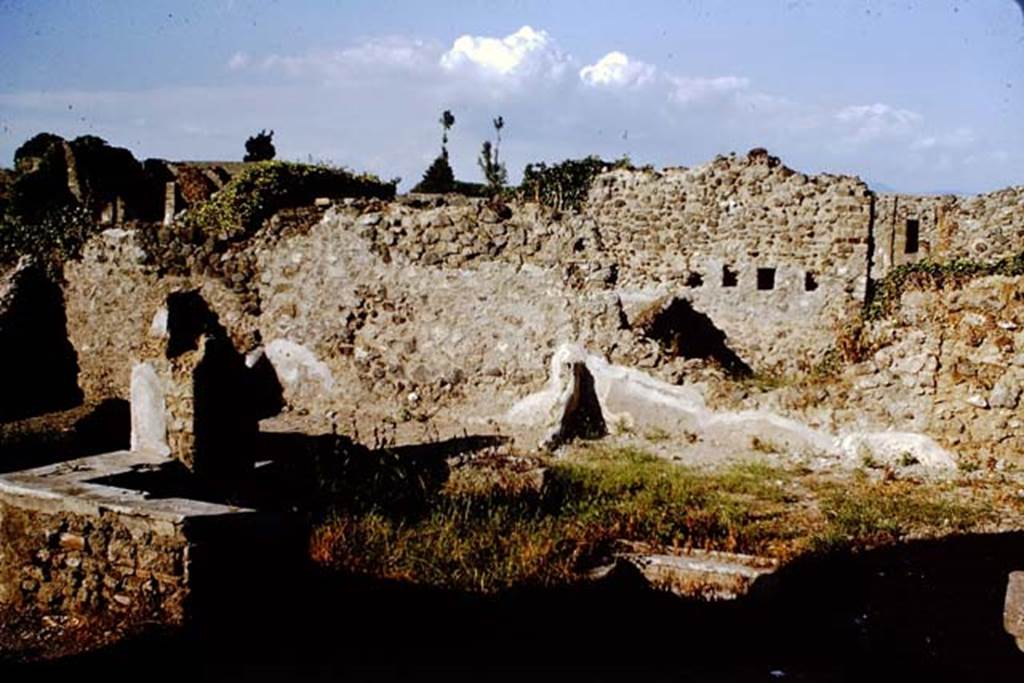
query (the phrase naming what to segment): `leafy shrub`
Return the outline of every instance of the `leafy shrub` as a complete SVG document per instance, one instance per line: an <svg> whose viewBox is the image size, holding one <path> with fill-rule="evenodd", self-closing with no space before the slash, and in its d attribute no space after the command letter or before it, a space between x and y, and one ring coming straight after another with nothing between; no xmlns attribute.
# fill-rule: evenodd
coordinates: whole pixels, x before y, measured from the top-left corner
<svg viewBox="0 0 1024 683"><path fill-rule="evenodd" d="M272 142L274 132L271 130L268 134L265 130L261 130L261 132L247 139L245 145L246 153L243 160L247 162L271 161L276 155L276 150Z"/></svg>
<svg viewBox="0 0 1024 683"><path fill-rule="evenodd" d="M549 166L544 162L528 164L524 169L523 180L519 188L520 194L524 199L536 201L558 211L567 210L578 210L586 200L593 181L599 174L614 168L632 168L629 160L625 157L615 162L607 162L596 156L589 156L583 159L568 160Z"/></svg>
<svg viewBox="0 0 1024 683"><path fill-rule="evenodd" d="M274 161L258 162L243 170L207 201L192 208L184 217L185 224L204 234L213 234L223 240L232 240L253 234L265 220L281 209L312 204L317 197L341 198L346 197L359 197L389 199L394 198L396 182L384 182L371 174L355 175L345 170L323 166Z"/></svg>
<svg viewBox="0 0 1024 683"><path fill-rule="evenodd" d="M31 172L23 172L13 182L10 190L9 211L22 220L28 223L35 223L59 214L62 210L77 203L68 187L68 177L64 154L61 147L55 145L36 158L37 163Z"/></svg>
<svg viewBox="0 0 1024 683"><path fill-rule="evenodd" d="M504 187L507 182L507 171L505 165L499 161L497 149L490 141L484 141L482 147L480 155L478 159L478 163L490 189L495 192L499 191Z"/></svg>
<svg viewBox="0 0 1024 683"><path fill-rule="evenodd" d="M63 138L54 134L43 132L34 136L24 143L15 151L14 158L16 168L20 171L25 170L24 167L30 160L42 158L51 148L55 144L63 142Z"/></svg>
<svg viewBox="0 0 1024 683"><path fill-rule="evenodd" d="M263 226L265 221L282 209L310 206L317 197L341 198L350 197L389 199L394 196L397 181L385 182L373 175L356 175L345 170L326 166L273 161L249 165L209 199L194 206L172 225L138 232L138 236L149 262L163 271L182 275L197 272L223 278L228 286L242 295L246 307L253 312L258 311L258 299L253 282L255 263L253 255L240 247Z"/></svg>
<svg viewBox="0 0 1024 683"><path fill-rule="evenodd" d="M84 208L73 204L54 208L31 222L21 218L11 212L0 212L0 266L14 264L21 255L34 255L52 278L60 280L64 261L77 257L86 240L99 229Z"/></svg>

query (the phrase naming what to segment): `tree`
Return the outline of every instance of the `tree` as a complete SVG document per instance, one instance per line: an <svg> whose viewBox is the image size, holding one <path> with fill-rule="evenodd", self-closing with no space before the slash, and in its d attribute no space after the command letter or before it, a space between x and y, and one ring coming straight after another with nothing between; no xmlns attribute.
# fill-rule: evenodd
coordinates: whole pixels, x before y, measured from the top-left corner
<svg viewBox="0 0 1024 683"><path fill-rule="evenodd" d="M503 117L499 115L496 119L493 119L493 125L496 131L495 157L495 161L497 161L501 140L501 131L504 126L504 122Z"/></svg>
<svg viewBox="0 0 1024 683"><path fill-rule="evenodd" d="M500 116L492 121L496 132L496 142L493 146L489 140L484 140L478 163L492 192L500 191L507 181L507 170L504 164L499 161L499 150L501 139L501 131L504 126L504 119Z"/></svg>
<svg viewBox="0 0 1024 683"><path fill-rule="evenodd" d="M454 175L446 156L443 152L434 161L424 174L423 178L411 191L418 193L435 193L439 194L453 191L455 184Z"/></svg>
<svg viewBox="0 0 1024 683"><path fill-rule="evenodd" d="M599 174L613 168L632 168L631 164L627 156L615 162L607 162L595 156L590 156L584 159L571 159L549 166L545 163L526 164L523 174L523 179L519 190L522 197L545 205L556 210L579 210L585 202L594 179Z"/></svg>
<svg viewBox="0 0 1024 683"><path fill-rule="evenodd" d="M445 110L442 114L440 121L443 128L442 143L442 155L447 161L448 155L447 147L448 139L448 131L455 125L455 118L450 110Z"/></svg>
<svg viewBox="0 0 1024 683"><path fill-rule="evenodd" d="M14 163L18 172L32 171L38 163L50 150L53 145L64 143L64 138L51 133L43 132L34 136L24 143L14 152Z"/></svg>
<svg viewBox="0 0 1024 683"><path fill-rule="evenodd" d="M450 110L445 110L438 121L442 126L442 142L441 153L426 171L422 179L411 191L419 193L445 193L453 191L455 186L454 174L449 163L447 146L448 140L448 131L455 125L455 118Z"/></svg>
<svg viewBox="0 0 1024 683"><path fill-rule="evenodd" d="M246 162L253 162L271 160L276 156L276 150L272 142L274 131L261 130L260 133L248 138L245 144L246 152L243 160Z"/></svg>

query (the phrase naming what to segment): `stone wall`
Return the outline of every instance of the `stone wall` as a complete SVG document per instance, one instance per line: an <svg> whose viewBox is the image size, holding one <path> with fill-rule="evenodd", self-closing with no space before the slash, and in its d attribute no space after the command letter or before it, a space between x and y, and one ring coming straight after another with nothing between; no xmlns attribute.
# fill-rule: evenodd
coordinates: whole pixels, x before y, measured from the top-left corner
<svg viewBox="0 0 1024 683"><path fill-rule="evenodd" d="M203 297L216 311L238 347L249 350L254 347L255 319L245 315L242 301L223 281L215 278L194 278L160 275L156 267L147 265L135 231L112 229L99 234L86 245L81 260L69 262L65 268L65 300L68 336L78 354L79 384L88 398L129 398L131 362L148 356L145 349L157 312L165 306L167 295L173 291L198 287Z"/></svg>
<svg viewBox="0 0 1024 683"><path fill-rule="evenodd" d="M90 514L65 507L53 500L11 499L0 495L0 603L39 608L46 613L84 613L104 611L122 612L137 617L167 623L181 622L185 612L188 553L187 544L180 528L109 511Z"/></svg>
<svg viewBox="0 0 1024 683"><path fill-rule="evenodd" d="M877 197L857 178L796 173L761 151L721 158L693 169L614 170L598 176L581 213L560 215L530 203L505 204L455 196L410 195L393 201L343 200L323 218L277 230L272 224L241 246L252 273L244 293L214 275L167 276L147 261L138 232L111 229L89 242L82 259L65 267L68 333L79 355L81 385L90 399L127 396L131 363L140 359L156 313L173 290L198 289L242 353L262 351L276 369L291 408L348 426L349 420L364 419L371 429L401 421L421 429L447 410L464 425L492 417L544 383L551 354L562 342L578 343L618 364L637 366L672 382L686 377L686 362L643 332L652 306L681 297L737 357L756 371L790 373L812 368L834 344L839 329L857 314L867 295L869 279L882 276L906 249L900 221L918 219L918 258L954 255L969 249L968 228L984 236L992 258L1022 248L1020 188L971 199ZM894 332L893 344L917 342L912 325Z"/></svg>
<svg viewBox="0 0 1024 683"><path fill-rule="evenodd" d="M853 389L838 402L842 422L872 421L905 430L925 432L953 451L976 456L983 462L992 456L1018 461L1024 450L1024 422L1022 418L1024 383L1024 277L993 276L975 279L957 290L907 291L892 316L871 326L868 336L878 348L867 361L851 368L847 374Z"/></svg>
<svg viewBox="0 0 1024 683"><path fill-rule="evenodd" d="M453 207L419 210L396 204L369 211L351 207L337 211L304 234L294 235L257 252L261 309L259 328L269 358L276 368L290 403L316 412L375 412L386 420L409 421L432 413L444 406L456 406L464 418L495 416L545 381L548 361L558 343L583 338L605 349L621 325L616 294L607 290L583 291L556 257L557 229L514 216L505 222L491 217L482 202L459 202ZM542 229L551 232L548 242L538 237Z"/></svg>
<svg viewBox="0 0 1024 683"><path fill-rule="evenodd" d="M960 258L989 263L1020 253L1024 246L1024 185L986 194L967 197L945 196L917 196L882 194L876 199L875 240L873 277L882 278L892 267L927 259L941 262Z"/></svg>
<svg viewBox="0 0 1024 683"><path fill-rule="evenodd" d="M831 344L835 326L865 300L873 197L865 184L856 178L826 175L810 176L795 172L764 153L753 152L746 157L723 157L694 169L616 170L597 177L584 213L595 226L604 254L618 265L624 300L649 299L654 291L689 297L695 308L709 315L727 334L740 356L761 370L813 364Z"/></svg>

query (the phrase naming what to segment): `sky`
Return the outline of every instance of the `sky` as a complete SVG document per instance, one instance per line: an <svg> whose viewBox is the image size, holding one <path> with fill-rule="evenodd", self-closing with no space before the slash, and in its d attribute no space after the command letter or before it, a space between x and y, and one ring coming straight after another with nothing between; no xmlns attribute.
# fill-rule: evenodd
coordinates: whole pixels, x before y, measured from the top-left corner
<svg viewBox="0 0 1024 683"><path fill-rule="evenodd" d="M247 136L272 128L279 158L330 163L414 184L441 148L440 112L448 108L456 116L448 151L459 179L480 180L477 157L483 140L494 139L493 118L504 117L500 155L515 182L526 163L596 155L657 166L694 166L720 155L763 146L796 170L859 175L877 189L911 192L984 192L1024 182L1024 0L328 0L90 0L0 0L0 165L10 167L15 148L37 132L97 135L144 158L240 160Z"/></svg>

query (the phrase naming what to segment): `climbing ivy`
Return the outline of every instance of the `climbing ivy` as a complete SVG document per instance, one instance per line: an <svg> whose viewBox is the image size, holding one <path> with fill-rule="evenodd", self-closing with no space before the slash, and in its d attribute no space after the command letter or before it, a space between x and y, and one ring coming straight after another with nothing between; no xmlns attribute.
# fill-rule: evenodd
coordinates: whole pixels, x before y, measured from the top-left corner
<svg viewBox="0 0 1024 683"><path fill-rule="evenodd" d="M868 300L864 316L867 320L876 320L890 315L895 309L903 293L908 290L939 289L950 287L957 287L974 278L993 275L1019 276L1024 274L1024 250L1014 256L1007 257L993 263L983 263L966 259L956 259L941 263L927 260L895 267L886 276L876 283L871 296Z"/></svg>
<svg viewBox="0 0 1024 683"><path fill-rule="evenodd" d="M195 207L184 216L184 223L204 233L215 233L221 239L231 240L250 234L258 229L265 220L282 208L309 205L318 197L357 197L389 199L395 196L396 181L385 182L370 174L356 175L345 170L322 165L313 165L275 161L256 162L243 170L208 200Z"/></svg>
<svg viewBox="0 0 1024 683"><path fill-rule="evenodd" d="M77 257L87 239L99 229L87 211L78 205L66 205L52 208L34 220L27 220L8 210L0 211L0 267L12 265L22 256L33 256L53 279L61 279L64 261Z"/></svg>

